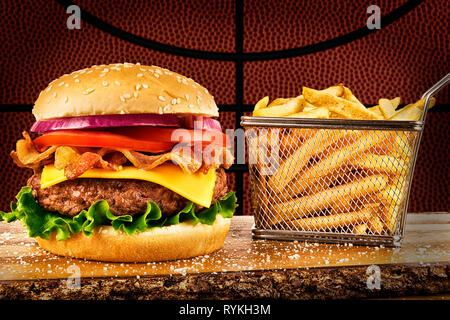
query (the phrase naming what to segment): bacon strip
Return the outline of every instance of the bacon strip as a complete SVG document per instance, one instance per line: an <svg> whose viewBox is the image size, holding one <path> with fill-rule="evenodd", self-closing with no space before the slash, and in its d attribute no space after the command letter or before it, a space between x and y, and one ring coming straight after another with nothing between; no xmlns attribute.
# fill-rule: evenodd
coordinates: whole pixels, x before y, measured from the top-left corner
<svg viewBox="0 0 450 320"><path fill-rule="evenodd" d="M220 146L208 146L204 149L187 146L173 149L169 152L156 155L149 155L135 151L123 149L101 148L101 149L73 147L67 146L53 146L41 153L38 152L27 132L23 132L24 139L19 140L16 145L16 151L12 151L11 155L14 161L18 166L36 169L48 163L54 162L56 168L64 171L65 176L69 179L74 179L78 177L88 170L94 168L101 168L115 170L120 170L122 165L129 161L137 168L145 170L150 170L168 161L171 161L179 166L186 173L191 174L200 170L206 174L210 168L218 168L221 166L229 168L235 159L228 148Z"/></svg>
<svg viewBox="0 0 450 320"><path fill-rule="evenodd" d="M58 147L52 146L45 151L40 153L35 146L29 134L25 130L22 134L24 138L17 141L16 146L16 151L12 151L10 154L15 164L20 167L26 167L30 168L35 169L43 165L44 161L51 157Z"/></svg>

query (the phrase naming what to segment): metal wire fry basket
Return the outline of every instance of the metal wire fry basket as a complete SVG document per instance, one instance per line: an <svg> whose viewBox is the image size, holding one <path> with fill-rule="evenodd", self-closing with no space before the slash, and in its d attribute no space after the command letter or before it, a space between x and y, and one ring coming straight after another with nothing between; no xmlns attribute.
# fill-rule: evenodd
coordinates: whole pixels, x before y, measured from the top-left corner
<svg viewBox="0 0 450 320"><path fill-rule="evenodd" d="M316 242L347 243L374 245L399 246L403 237L410 190L418 150L431 97L449 81L449 74L423 95L426 100L423 116L420 121L315 119L252 117L241 117L241 125L245 127L253 207L255 222L252 232L254 238L286 240L308 240Z"/></svg>

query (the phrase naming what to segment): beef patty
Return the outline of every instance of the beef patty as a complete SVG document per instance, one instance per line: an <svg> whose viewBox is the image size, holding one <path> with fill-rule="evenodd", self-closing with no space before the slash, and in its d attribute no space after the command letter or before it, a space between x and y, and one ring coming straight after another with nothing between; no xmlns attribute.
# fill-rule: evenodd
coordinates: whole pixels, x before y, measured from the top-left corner
<svg viewBox="0 0 450 320"><path fill-rule="evenodd" d="M88 209L95 202L102 199L107 201L110 207L111 213L115 215L138 215L144 213L146 209L146 205L148 201L153 201L160 207L163 215L169 216L177 213L186 206L189 201L180 195L162 186L155 183L140 180L126 179L115 179L81 178L72 180L68 180L50 187L42 189L40 184L41 176L41 172L37 172L30 178L27 183L32 189L33 195L41 207L49 211L58 212L63 215L74 216L84 209ZM226 174L222 168L217 170L217 176L214 189L212 203L222 198L227 194L227 181ZM196 206L199 210L202 207Z"/></svg>

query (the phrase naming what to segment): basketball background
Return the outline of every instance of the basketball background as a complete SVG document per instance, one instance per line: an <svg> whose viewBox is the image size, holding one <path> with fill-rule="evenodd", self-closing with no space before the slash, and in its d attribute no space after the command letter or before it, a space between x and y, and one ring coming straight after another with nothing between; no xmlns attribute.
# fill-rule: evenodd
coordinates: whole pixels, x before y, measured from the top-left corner
<svg viewBox="0 0 450 320"><path fill-rule="evenodd" d="M185 1L65 1L61 0L39 1L0 1L2 23L0 43L2 56L0 90L0 210L7 210L15 195L31 174L29 170L17 168L8 155L23 130L28 130L34 121L30 111L39 93L52 80L64 74L96 64L131 62L164 67L192 78L207 88L213 94L220 109L220 120L224 128L238 128L241 115L249 115L256 101L268 94L271 98L297 96L303 85L319 89L344 82L364 104L375 105L380 97L390 98L402 96L402 105L417 100L425 90L450 71L448 22L450 18L450 2L440 0L346 1L209 1L205 0ZM447 86L437 97L439 103L429 112L417 162L408 212L449 211L449 116L450 92ZM237 192L240 203L237 214L251 214L249 179L246 165L234 165L229 171L229 187ZM366 27L367 9L373 3L381 8L381 30L370 30ZM81 7L81 28L71 30L65 25L69 15L65 9L73 3Z"/></svg>

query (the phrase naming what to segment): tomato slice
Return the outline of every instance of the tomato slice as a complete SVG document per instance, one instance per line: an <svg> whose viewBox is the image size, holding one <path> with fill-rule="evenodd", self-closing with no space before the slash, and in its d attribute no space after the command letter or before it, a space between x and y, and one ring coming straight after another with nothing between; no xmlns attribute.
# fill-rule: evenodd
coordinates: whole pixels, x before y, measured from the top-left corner
<svg viewBox="0 0 450 320"><path fill-rule="evenodd" d="M193 144L200 142L204 145L215 144L223 146L228 145L228 137L223 133L218 131L194 129L176 128L141 127L122 127L118 128L112 128L108 131L141 140L154 140L166 142Z"/></svg>
<svg viewBox="0 0 450 320"><path fill-rule="evenodd" d="M49 146L55 146L64 145L80 147L92 147L119 148L137 151L141 151L155 153L165 152L171 150L174 144L169 141L162 141L154 138L150 139L139 139L132 137L110 132L89 130L58 130L40 136L34 140L34 144L41 150Z"/></svg>

